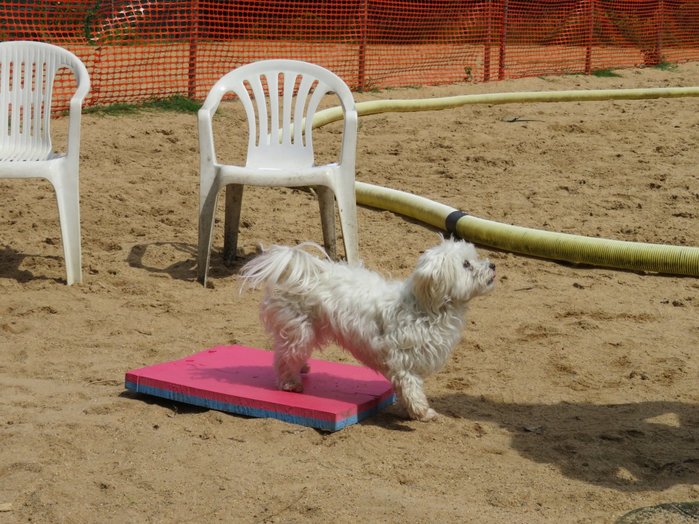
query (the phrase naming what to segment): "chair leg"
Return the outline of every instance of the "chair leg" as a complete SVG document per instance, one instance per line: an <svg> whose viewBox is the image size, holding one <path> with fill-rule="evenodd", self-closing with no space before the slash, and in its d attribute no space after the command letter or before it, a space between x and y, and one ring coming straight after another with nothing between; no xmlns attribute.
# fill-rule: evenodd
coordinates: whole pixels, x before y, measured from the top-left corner
<svg viewBox="0 0 699 524"><path fill-rule="evenodd" d="M239 184L226 185L225 206L224 239L223 250L224 265L229 268L234 264L236 256L242 203L243 190L244 186Z"/></svg>
<svg viewBox="0 0 699 524"><path fill-rule="evenodd" d="M78 181L77 176L67 176L53 183L56 194L64 253L68 285L82 282L81 259L81 238Z"/></svg>
<svg viewBox="0 0 699 524"><path fill-rule="evenodd" d="M335 197L333 191L329 187L323 186L317 186L316 191L318 196L321 218L322 231L323 235L324 247L327 253L333 260L337 260L337 246L335 222Z"/></svg>
<svg viewBox="0 0 699 524"><path fill-rule="evenodd" d="M199 219L198 238L197 273L198 279L206 288L208 273L210 254L213 233L214 219L218 193L217 188L212 185L205 197L200 203Z"/></svg>
<svg viewBox="0 0 699 524"><path fill-rule="evenodd" d="M347 182L343 180L335 186L335 196L337 200L340 220L347 262L350 264L355 264L359 263L357 222L356 199L354 180Z"/></svg>

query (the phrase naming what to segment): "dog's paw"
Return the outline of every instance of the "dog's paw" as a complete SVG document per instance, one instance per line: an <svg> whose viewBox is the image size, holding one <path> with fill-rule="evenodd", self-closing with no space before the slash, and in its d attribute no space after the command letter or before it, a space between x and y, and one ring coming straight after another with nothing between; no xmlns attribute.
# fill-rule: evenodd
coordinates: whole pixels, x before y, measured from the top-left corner
<svg viewBox="0 0 699 524"><path fill-rule="evenodd" d="M306 374L310 372L310 365L306 363L306 364L303 365L299 373Z"/></svg>
<svg viewBox="0 0 699 524"><path fill-rule="evenodd" d="M439 414L433 409L432 408L428 408L428 409L423 416L418 417L418 420L422 422L429 422L437 420L439 418Z"/></svg>
<svg viewBox="0 0 699 524"><path fill-rule="evenodd" d="M283 391L302 393L304 389L302 382L292 381L286 381L279 384L279 389Z"/></svg>

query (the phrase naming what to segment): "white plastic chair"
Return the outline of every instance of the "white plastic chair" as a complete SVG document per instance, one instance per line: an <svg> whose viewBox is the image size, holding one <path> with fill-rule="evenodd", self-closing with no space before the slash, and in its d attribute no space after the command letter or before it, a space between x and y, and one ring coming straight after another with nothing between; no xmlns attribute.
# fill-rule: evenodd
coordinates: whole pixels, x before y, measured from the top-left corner
<svg viewBox="0 0 699 524"><path fill-rule="evenodd" d="M224 234L224 262L230 265L236 254L243 188L245 184L261 186L316 186L319 201L324 244L330 256L336 257L336 242L334 197L337 201L347 262L354 263L358 261L355 183L355 162L357 138L357 115L352 94L347 85L335 74L317 65L293 60L265 60L242 66L223 76L212 88L198 114L200 153L200 192L198 258L198 279L206 286L217 198L221 189L227 186ZM248 120L248 146L245 167L218 163L214 143L212 119L226 93L234 93L243 104ZM315 166L312 136L312 119L322 98L334 92L339 99L344 113L344 125L341 151L337 162Z"/></svg>
<svg viewBox="0 0 699 524"><path fill-rule="evenodd" d="M78 179L79 167L80 126L82 103L89 89L89 77L86 67L76 56L64 49L47 43L24 41L0 42L0 178L46 178L52 183L56 193L67 276L67 284L80 283L82 279L81 266L79 195ZM77 86L69 104L69 124L66 154L53 153L50 128L53 86L57 71L64 67L70 69L75 77Z"/></svg>

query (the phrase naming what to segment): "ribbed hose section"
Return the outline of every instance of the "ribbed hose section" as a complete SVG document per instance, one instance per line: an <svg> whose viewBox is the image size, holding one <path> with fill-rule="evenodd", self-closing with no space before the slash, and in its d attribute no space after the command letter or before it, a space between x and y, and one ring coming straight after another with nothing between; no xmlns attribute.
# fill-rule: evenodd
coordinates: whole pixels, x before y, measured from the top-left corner
<svg viewBox="0 0 699 524"><path fill-rule="evenodd" d="M499 223L463 214L450 228L460 237L474 243L511 252L549 259L609 268L699 277L699 248L656 244L647 244L581 236L533 229ZM391 211L443 230L447 229L447 217L453 217L458 210L416 195L364 183L356 182L357 200L359 204Z"/></svg>

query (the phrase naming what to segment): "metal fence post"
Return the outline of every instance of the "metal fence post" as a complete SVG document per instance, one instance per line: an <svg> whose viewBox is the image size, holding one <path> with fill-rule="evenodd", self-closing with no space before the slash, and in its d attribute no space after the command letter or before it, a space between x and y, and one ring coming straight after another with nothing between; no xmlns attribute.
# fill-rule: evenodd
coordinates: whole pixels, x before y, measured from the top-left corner
<svg viewBox="0 0 699 524"><path fill-rule="evenodd" d="M582 0L586 2L586 21L587 25L586 44L585 62L584 71L587 75L591 74L592 52L592 47L594 39L595 4L595 0Z"/></svg>
<svg viewBox="0 0 699 524"><path fill-rule="evenodd" d="M508 15L508 0L503 0L500 32L499 53L499 58L498 79L503 81L505 74L505 65L506 43L507 37Z"/></svg>
<svg viewBox="0 0 699 524"><path fill-rule="evenodd" d="M492 8L493 0L488 0L486 15L487 20L486 31L486 40L484 48L483 67L484 68L483 79L486 82L490 80L491 57L492 35Z"/></svg>
<svg viewBox="0 0 699 524"><path fill-rule="evenodd" d="M188 70L188 98L192 99L196 99L197 93L197 82L196 78L198 41L199 37L199 18L200 14L199 9L199 0L191 0L191 23L189 45Z"/></svg>
<svg viewBox="0 0 699 524"><path fill-rule="evenodd" d="M658 3L656 13L656 18L655 29L656 27L655 50L654 57L656 61L656 65L662 63L664 59L663 56L663 37L665 21L665 0L658 0Z"/></svg>
<svg viewBox="0 0 699 524"><path fill-rule="evenodd" d="M363 91L366 87L366 53L368 34L368 0L362 0L360 19L360 34L358 54L358 90Z"/></svg>

